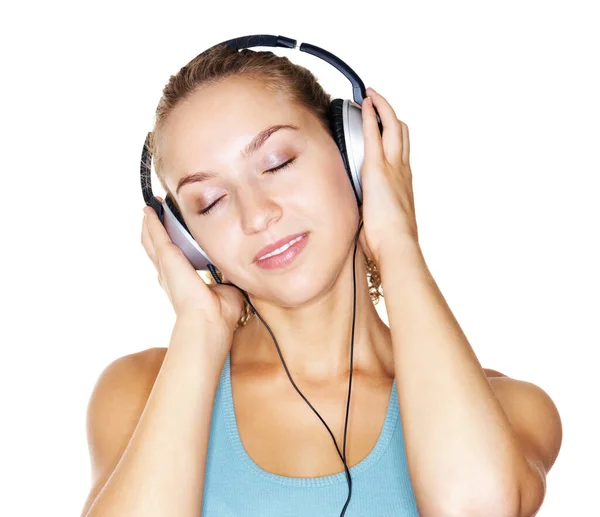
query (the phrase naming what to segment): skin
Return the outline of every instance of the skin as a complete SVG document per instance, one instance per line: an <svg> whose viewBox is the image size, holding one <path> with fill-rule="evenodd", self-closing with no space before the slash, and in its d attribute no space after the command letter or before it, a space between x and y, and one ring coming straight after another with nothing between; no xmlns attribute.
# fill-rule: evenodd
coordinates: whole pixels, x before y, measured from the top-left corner
<svg viewBox="0 0 600 517"><path fill-rule="evenodd" d="M311 114L292 104L285 97L275 97L253 81L236 78L199 91L171 113L163 134L162 145L166 184L173 193L180 178L195 171L210 170L219 173L217 178L183 186L176 198L191 233L229 281L247 291L253 304L274 333L293 378L304 386L347 384L349 372L353 290L352 265L354 238L359 222L359 210L336 144ZM359 246L356 259L357 295L354 370L391 382L393 378L393 362L389 329L379 317L370 299L362 250ZM237 333L232 349L232 364L250 362L272 369L272 375L289 384L272 339L260 320L255 319ZM310 231L308 245L292 266L286 269L263 270L251 262L260 248L285 236ZM277 123L299 125L300 131L281 130L273 134L258 152L248 160L238 157L240 150L262 129ZM270 175L263 172L295 156L298 160L290 167ZM208 215L196 214L222 196L226 197ZM324 318L323 314L336 314L336 318Z"/></svg>
<svg viewBox="0 0 600 517"><path fill-rule="evenodd" d="M352 395L348 433L348 466L354 466L370 452L381 431L393 378L397 377L411 476L419 506L434 515L440 510L474 516L493 507L498 515L527 517L539 509L545 489L545 476L556 458L561 440L560 418L547 394L530 383L511 379L496 371L482 369L428 271L418 243L408 153L408 131L382 97L373 93L384 127L383 138L376 133L372 109L366 102L365 164L363 174L364 214L359 213L338 149L328 134L309 113L246 79L236 78L200 90L171 112L161 140L166 183L172 193L183 176L202 170L216 171L217 177L184 187L175 196L191 233L228 280L244 289L276 337L294 381L329 425L341 448L349 372L353 290L352 257L355 233L362 215L365 222L356 259L357 298ZM271 337L261 321L256 318L235 334L231 352L232 386L240 437L249 455L263 469L280 475L317 477L343 471L327 431L290 384ZM307 247L289 268L271 271L259 269L251 260L262 246L303 230L310 232ZM367 253L380 266L394 336L379 317L370 299L362 254ZM275 123L299 125L300 131L279 131L251 158L241 158L238 153L258 132ZM263 172L297 156L293 166L271 175ZM197 214L222 196L221 203L206 217ZM464 426L455 426L457 411L463 416Z"/></svg>
<svg viewBox="0 0 600 517"><path fill-rule="evenodd" d="M272 329L293 380L330 427L341 450L342 446L348 385L353 304L352 267L355 235L359 222L359 210L337 146L313 115L282 96L274 96L252 80L235 78L201 90L171 112L161 137L161 150L165 167L165 180L171 192L175 192L179 179L195 171L215 171L217 178L183 186L175 196L191 233L228 280L246 290L255 307ZM283 476L316 477L344 471L327 429L293 388L285 372L271 336L257 317L235 333L231 351L232 388L240 437L248 454L263 469ZM347 444L348 466L353 466L368 455L378 439L387 410L394 373L390 331L376 311L369 294L361 244L356 253L356 317L354 341L353 381ZM260 248L285 236L309 230L309 244L291 267L281 270L263 270L251 261ZM275 132L253 156L244 160L238 153L259 131L274 124L295 124L300 131L282 130ZM263 172L295 157L292 166L270 175ZM222 196L226 196L208 215L197 214ZM335 314L336 318L325 318L323 314Z"/></svg>

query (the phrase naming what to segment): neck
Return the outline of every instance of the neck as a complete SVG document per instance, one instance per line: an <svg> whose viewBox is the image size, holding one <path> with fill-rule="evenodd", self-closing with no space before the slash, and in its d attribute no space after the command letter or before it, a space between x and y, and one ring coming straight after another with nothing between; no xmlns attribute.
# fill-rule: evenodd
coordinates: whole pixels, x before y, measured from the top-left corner
<svg viewBox="0 0 600 517"><path fill-rule="evenodd" d="M350 364L354 308L353 261L353 246L352 251L330 288L313 299L297 307L282 307L250 296L252 303L273 333L290 374L295 382L312 383L347 382L350 372ZM359 247L356 256L356 309L354 331L353 376L361 373L378 376L393 376L393 363L390 330L379 316L370 298L363 253ZM273 338L261 320L255 314L247 325L236 332L232 348L232 361L240 362L287 377Z"/></svg>

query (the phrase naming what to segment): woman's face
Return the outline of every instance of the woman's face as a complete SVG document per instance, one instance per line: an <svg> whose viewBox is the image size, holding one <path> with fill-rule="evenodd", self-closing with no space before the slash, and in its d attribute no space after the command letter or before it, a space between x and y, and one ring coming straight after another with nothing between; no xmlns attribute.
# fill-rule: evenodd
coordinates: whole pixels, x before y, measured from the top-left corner
<svg viewBox="0 0 600 517"><path fill-rule="evenodd" d="M359 213L354 194L336 144L314 116L287 100L268 91L258 83L246 78L232 78L201 89L175 108L168 118L161 134L161 150L166 184L177 200L186 223L196 241L229 281L257 297L270 300L282 306L294 307L317 295L332 284L353 248ZM292 262L282 268L262 269L253 260L260 249L287 236L308 232L305 247ZM245 147L262 131L276 125L288 125L296 128L280 128L258 142L252 150ZM203 181L183 181L187 176L205 172ZM281 170L268 171L293 160ZM201 213L218 201L207 214Z"/></svg>

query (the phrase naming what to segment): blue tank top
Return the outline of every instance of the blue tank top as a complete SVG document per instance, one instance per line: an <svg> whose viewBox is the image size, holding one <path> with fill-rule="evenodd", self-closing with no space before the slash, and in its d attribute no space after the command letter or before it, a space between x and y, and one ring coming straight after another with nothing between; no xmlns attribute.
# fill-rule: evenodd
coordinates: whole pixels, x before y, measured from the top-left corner
<svg viewBox="0 0 600 517"><path fill-rule="evenodd" d="M202 507L202 517L339 517L348 496L348 482L340 459L340 473L321 477L303 478L282 476L265 471L253 461L244 448L239 435L234 409L231 385L230 358L228 354L217 386L211 419ZM394 379L384 424L377 442L367 457L349 469L352 479L352 496L344 517L361 517L370 516L419 517L408 470L395 381Z"/></svg>

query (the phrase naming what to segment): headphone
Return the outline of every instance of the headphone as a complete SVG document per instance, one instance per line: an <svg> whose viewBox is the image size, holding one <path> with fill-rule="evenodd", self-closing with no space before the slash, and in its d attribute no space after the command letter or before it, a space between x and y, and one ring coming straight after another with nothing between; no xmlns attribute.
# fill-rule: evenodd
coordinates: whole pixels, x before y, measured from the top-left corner
<svg viewBox="0 0 600 517"><path fill-rule="evenodd" d="M351 390L356 302L355 260L359 234L363 224L362 219L356 233L353 260L354 298L354 311L352 328L351 359L343 450L342 454L331 431L323 419L300 391L292 379L275 338L269 327L252 304L245 292L233 284L222 282L217 269L193 237L176 205L168 193L162 203L154 196L151 186L151 154L149 144L152 133L148 133L142 150L140 171L142 191L145 203L154 209L172 241L179 247L196 270L208 270L218 284L230 285L239 289L272 336L287 374L296 390L324 424L333 440L339 455L343 462L349 487L349 494L341 514L343 516L350 501L352 490L351 476L346 462L346 439ZM338 98L331 101L329 108L329 123L333 138L339 150L359 208L362 204L361 169L364 159L364 147L363 126L361 109L353 104L351 100ZM284 36L266 35L250 35L227 40L211 47L199 55L201 55L216 47L224 44L237 50L254 47L281 47L300 50L322 59L336 68L351 82L353 90L353 101L360 106L366 96L366 91L363 81L350 67L335 55L314 45L302 43L298 46L296 40ZM375 109L380 134L383 130L380 118Z"/></svg>
<svg viewBox="0 0 600 517"><path fill-rule="evenodd" d="M361 110L348 99L333 99L329 109L329 121L333 137L339 150L359 207L362 205L361 169L364 158L364 145ZM180 212L168 194L162 203L153 196L151 185L151 155L149 147L150 132L148 134L142 151L141 164L141 187L145 203L154 209L164 226L170 238L182 251L196 270L210 270L215 278L214 266L208 256L192 236ZM356 73L339 58L327 51L311 44L303 43L298 47L295 40L283 36L263 35L251 35L232 39L211 47L207 51L217 46L225 44L238 50L245 48L261 46L295 48L318 57L329 63L345 75L352 82L354 102L361 106L366 94L364 83ZM377 116L380 132L383 130L379 116Z"/></svg>

